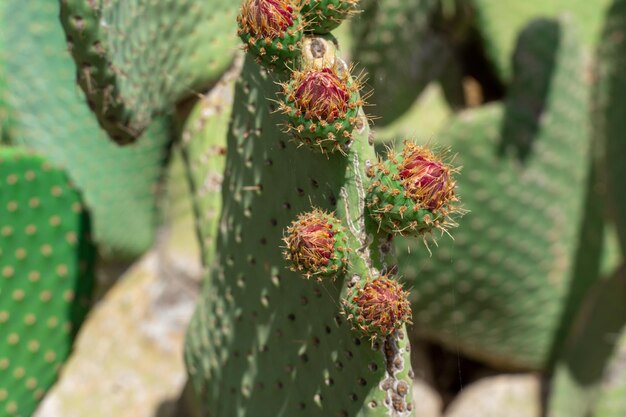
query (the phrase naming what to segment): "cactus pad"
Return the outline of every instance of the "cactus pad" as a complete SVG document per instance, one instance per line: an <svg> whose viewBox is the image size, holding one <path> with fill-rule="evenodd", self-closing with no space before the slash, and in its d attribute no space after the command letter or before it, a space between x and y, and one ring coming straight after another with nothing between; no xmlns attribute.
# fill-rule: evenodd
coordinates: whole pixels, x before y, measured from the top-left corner
<svg viewBox="0 0 626 417"><path fill-rule="evenodd" d="M57 377L58 371L70 352L73 339L88 309L93 281L93 249L88 236L89 221L78 193L70 184L64 172L52 166L42 158L18 149L19 148L0 148L0 271L0 332L2 339L0 346L0 416L29 416Z"/></svg>
<svg viewBox="0 0 626 417"><path fill-rule="evenodd" d="M458 155L454 161L464 168L457 180L464 207L471 213L461 219L454 240L443 238L431 259L415 246L407 254L408 241L398 242L400 273L411 279L415 331L484 360L507 366L541 368L548 362L571 286L584 198L585 180L590 164L587 155L589 138L585 126L589 85L585 82L579 42L568 22L541 20L530 24L520 35L514 63L519 83L511 86L505 105L495 104L462 113L437 139L444 146L450 146Z"/></svg>
<svg viewBox="0 0 626 417"><path fill-rule="evenodd" d="M235 17L239 6L238 2L227 0L168 0L164 1L120 0L97 2L85 0L61 1L61 20L67 34L68 45L76 62L78 81L100 123L115 141L122 144L132 142L148 127L155 116L167 112L174 103L216 82L232 60L237 46Z"/></svg>

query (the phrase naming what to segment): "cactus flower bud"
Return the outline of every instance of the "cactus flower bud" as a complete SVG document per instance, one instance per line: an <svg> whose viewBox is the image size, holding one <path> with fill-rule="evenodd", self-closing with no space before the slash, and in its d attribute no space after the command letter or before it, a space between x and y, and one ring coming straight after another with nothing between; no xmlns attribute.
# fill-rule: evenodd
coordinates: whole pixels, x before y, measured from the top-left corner
<svg viewBox="0 0 626 417"><path fill-rule="evenodd" d="M346 245L347 240L340 222L331 214L316 209L312 211L300 214L287 230L284 239L286 246L284 253L285 258L292 263L291 269L295 271L303 271L306 278L313 276L330 276L344 271L348 262L347 256L348 249Z"/></svg>
<svg viewBox="0 0 626 417"><path fill-rule="evenodd" d="M277 68L283 69L294 65L296 57L300 54L301 42L303 34L303 25L298 4L295 0L244 0L237 18L238 24L238 34L244 43L247 50L256 55L259 62L272 69Z"/></svg>
<svg viewBox="0 0 626 417"><path fill-rule="evenodd" d="M379 224L381 229L388 232L412 235L422 234L431 231L435 228L445 229L456 224L452 220L451 215L462 212L455 204L458 200L455 193L455 182L452 176L456 170L445 163L441 157L424 147L406 141L400 156L390 151L386 160L372 167L369 173L373 180L368 189L367 204L370 214Z"/></svg>
<svg viewBox="0 0 626 417"><path fill-rule="evenodd" d="M402 289L402 285L397 281L383 275L378 277L357 282L349 291L347 298L343 300L344 310L355 328L373 339L390 335L406 323L410 323L411 315L411 310L407 292Z"/></svg>
<svg viewBox="0 0 626 417"><path fill-rule="evenodd" d="M288 128L298 140L316 149L320 149L322 153L331 152L336 150L343 151L342 147L350 143L352 139L352 132L357 124L359 108L363 103L359 95L359 81L351 79L349 71L341 70L339 66L333 66L324 68L309 68L292 73L291 80L283 85L283 100L279 109L288 116Z"/></svg>

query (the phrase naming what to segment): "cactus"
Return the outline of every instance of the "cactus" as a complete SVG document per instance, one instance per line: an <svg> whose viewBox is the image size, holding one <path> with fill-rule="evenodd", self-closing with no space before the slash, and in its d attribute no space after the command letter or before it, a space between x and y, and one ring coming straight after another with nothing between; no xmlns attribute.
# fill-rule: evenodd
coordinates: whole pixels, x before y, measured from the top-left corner
<svg viewBox="0 0 626 417"><path fill-rule="evenodd" d="M366 158L373 158L372 150L367 144L367 123L362 121L347 155L335 153L329 156L296 148L280 130L281 118L270 110L271 102L265 102L265 97L275 97L278 92L274 79L260 69L251 57L247 57L235 94L232 124L229 131L223 209L219 232L217 261L205 282L202 299L190 325L187 343L187 365L205 410L213 415L232 415L245 410L263 410L262 415L275 415L282 411L291 414L304 412L313 415L354 415L361 410L382 415L393 405L404 413L413 406L407 395L409 385L408 338L384 338L374 345L379 349L385 346L388 359L352 331L338 304L353 273L365 279L368 267L362 258L363 232L361 215L364 203L360 199ZM343 222L349 221L348 244L349 273L318 284L302 279L302 275L288 270L281 250L283 231L298 214L311 210L312 206L335 213ZM376 388L386 375L389 379L383 390Z"/></svg>
<svg viewBox="0 0 626 417"><path fill-rule="evenodd" d="M70 353L72 341L87 311L93 284L93 261L94 249L89 237L89 220L87 212L83 209L80 195L71 185L65 172L53 166L43 158L17 148L1 147L0 152L0 254L0 332L3 338L0 348L0 416L29 416L56 378L60 367Z"/></svg>
<svg viewBox="0 0 626 417"><path fill-rule="evenodd" d="M3 2L0 11L2 22L1 43L17 49L21 53L8 53L8 49L2 51L2 73L6 74L6 108L0 111L11 116L10 128L6 133L12 142L41 152L52 162L64 166L72 179L83 192L86 204L93 215L95 240L100 244L103 253L132 257L139 255L152 244L156 222L156 191L167 157L171 135L170 123L165 118L154 122L143 139L133 147L121 149L108 140L75 87L74 65L66 49L65 37L58 21L58 1L46 0L36 3L23 4L19 1Z"/></svg>
<svg viewBox="0 0 626 417"><path fill-rule="evenodd" d="M98 2L82 0L61 1L61 19L67 35L70 49L77 64L77 78L102 126L117 143L125 144L136 140L158 115L170 112L174 104L215 83L232 61L236 40L234 34L238 2L228 0L196 1L192 0L142 1L137 0Z"/></svg>
<svg viewBox="0 0 626 417"><path fill-rule="evenodd" d="M368 139L369 131L358 92L359 83L349 74L350 68L336 55L331 36L314 37L306 32L300 40L290 27L300 20L296 3L270 0L248 0L243 3L239 19L240 33L252 34L253 23L283 31L265 40L265 53L258 46L258 40L243 36L248 53L237 85L228 141L223 190L223 209L218 232L216 261L206 275L202 297L188 330L186 352L187 366L205 412L215 416L240 414L255 410L263 415L304 413L310 415L409 415L414 408L410 396L410 368L405 324L411 320L407 294L391 271L390 236L365 209L374 198L366 193L373 164L378 163ZM451 176L452 170L432 160L424 170L407 162L410 208L436 211L445 206L452 213L453 179L440 186L438 176ZM202 226L203 218L198 218L201 240L207 228ZM301 49L298 61L290 52ZM293 49L282 43L290 39ZM311 147L299 147L303 141ZM287 134L280 131L286 125Z"/></svg>
<svg viewBox="0 0 626 417"><path fill-rule="evenodd" d="M458 177L458 187L463 193L465 207L472 213L461 220L454 241L442 239L432 258L413 248L407 253L410 242L398 242L400 273L411 279L415 329L421 335L440 341L465 353L499 365L540 369L547 365L556 333L562 320L571 283L584 198L583 193L589 162L586 156L589 138L583 125L586 113L587 87L582 80L581 56L576 36L567 22L539 21L530 24L520 35L514 61L516 76L505 101L462 113L437 139L444 146L451 146L458 154L455 162L462 166L465 174Z"/></svg>

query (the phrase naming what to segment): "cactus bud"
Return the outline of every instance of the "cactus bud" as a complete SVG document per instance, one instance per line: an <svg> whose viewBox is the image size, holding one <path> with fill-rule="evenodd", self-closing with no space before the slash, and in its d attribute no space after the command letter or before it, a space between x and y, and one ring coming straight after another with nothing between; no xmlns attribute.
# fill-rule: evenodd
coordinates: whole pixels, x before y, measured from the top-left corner
<svg viewBox="0 0 626 417"><path fill-rule="evenodd" d="M302 8L302 12L307 21L307 30L320 34L328 33L337 27L347 18L352 14L356 12L359 0L303 0Z"/></svg>
<svg viewBox="0 0 626 417"><path fill-rule="evenodd" d="M294 65L295 59L300 55L301 41L303 34L303 25L298 3L293 0L244 0L237 18L238 24L238 34L244 43L246 48L257 56L259 62L271 68L287 68Z"/></svg>
<svg viewBox="0 0 626 417"><path fill-rule="evenodd" d="M280 110L288 116L288 129L293 132L295 137L302 142L320 150L324 153L336 150L343 151L342 147L349 144L352 139L352 132L358 121L358 114L359 108L363 103L359 95L359 82L350 78L349 70L341 70L339 66L333 66L324 68L310 68L292 73L291 80L283 85L284 100L281 104Z"/></svg>
<svg viewBox="0 0 626 417"><path fill-rule="evenodd" d="M360 280L350 289L347 297L343 301L344 311L356 330L360 331L373 339L390 335L406 323L410 323L411 315L411 310L407 292L402 289L402 285L397 281L383 275L372 279Z"/></svg>
<svg viewBox="0 0 626 417"><path fill-rule="evenodd" d="M405 141L402 153L398 156L391 150L386 160L372 167L369 174L373 177L368 191L367 204L370 214L379 224L382 230L392 233L415 235L425 233L437 228L444 228L455 225L450 216L461 211L455 204L458 200L455 194L455 183L452 177L455 170L427 148Z"/></svg>
<svg viewBox="0 0 626 417"><path fill-rule="evenodd" d="M292 263L291 269L295 271L303 271L306 278L335 275L344 271L348 262L347 255L348 251L347 244L347 239L340 221L331 214L326 213L318 209L300 214L287 230L284 239L286 246L284 253L285 258Z"/></svg>

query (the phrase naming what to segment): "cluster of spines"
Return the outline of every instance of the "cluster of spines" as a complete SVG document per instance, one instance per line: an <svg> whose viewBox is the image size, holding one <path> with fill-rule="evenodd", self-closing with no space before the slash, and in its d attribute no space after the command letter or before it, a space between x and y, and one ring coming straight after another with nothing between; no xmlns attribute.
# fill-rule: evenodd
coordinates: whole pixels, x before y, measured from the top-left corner
<svg viewBox="0 0 626 417"><path fill-rule="evenodd" d="M398 155L394 150L389 151L386 159L370 167L368 175L372 178L368 189L367 206L370 214L376 221L383 232L405 235L423 235L435 229L445 230L454 225L453 216L461 212L457 204L453 175L457 170L446 163L443 158L427 148L405 140L402 152Z"/></svg>
<svg viewBox="0 0 626 417"><path fill-rule="evenodd" d="M287 128L294 136L298 142L306 144L325 153L331 153L335 151L344 152L344 148L349 145L352 140L352 133L358 122L358 112L364 103L359 93L360 83L358 79L353 79L348 71L338 64L320 68L310 66L300 71L295 71L291 73L290 81L282 84L282 93L285 99L280 102L280 111L287 115Z"/></svg>
<svg viewBox="0 0 626 417"><path fill-rule="evenodd" d="M321 281L321 277L332 276L345 272L348 265L348 259L347 255L349 251L345 230L333 213L327 213L319 209L314 209L313 211L300 214L296 220L287 228L284 240L286 247L284 254L286 260L290 261L292 270L302 272L305 277L309 278L315 276Z"/></svg>

